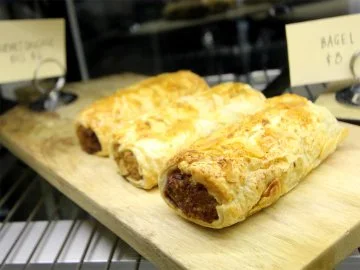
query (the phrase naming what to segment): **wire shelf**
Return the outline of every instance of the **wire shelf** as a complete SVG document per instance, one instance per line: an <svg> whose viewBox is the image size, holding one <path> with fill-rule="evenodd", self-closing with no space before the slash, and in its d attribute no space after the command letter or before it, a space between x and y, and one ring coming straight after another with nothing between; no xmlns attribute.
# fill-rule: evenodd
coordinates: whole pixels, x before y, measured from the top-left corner
<svg viewBox="0 0 360 270"><path fill-rule="evenodd" d="M66 197L56 190L27 166L23 164L7 151L3 151L0 157L0 211L0 270L13 269L139 269L148 270L156 268L118 237L73 203Z"/></svg>

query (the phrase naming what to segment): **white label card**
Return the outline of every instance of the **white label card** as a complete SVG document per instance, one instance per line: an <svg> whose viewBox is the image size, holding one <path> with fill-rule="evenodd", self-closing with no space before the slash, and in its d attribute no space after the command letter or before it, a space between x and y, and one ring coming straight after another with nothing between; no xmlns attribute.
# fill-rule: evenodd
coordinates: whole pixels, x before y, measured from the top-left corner
<svg viewBox="0 0 360 270"><path fill-rule="evenodd" d="M354 53L360 50L360 14L355 14L330 18L290 24L286 25L286 31L288 50L288 58L289 64L291 85L296 86L308 84L324 83L352 78L350 67L350 61ZM360 75L360 58L356 63L355 69L356 73Z"/></svg>
<svg viewBox="0 0 360 270"><path fill-rule="evenodd" d="M45 78L63 75L66 70L66 56L65 33L65 23L64 19L42 19L38 20L20 20L0 21L0 76L0 83L5 83L33 79L35 70L42 59L50 59L54 61L48 62L39 67L38 78Z"/></svg>

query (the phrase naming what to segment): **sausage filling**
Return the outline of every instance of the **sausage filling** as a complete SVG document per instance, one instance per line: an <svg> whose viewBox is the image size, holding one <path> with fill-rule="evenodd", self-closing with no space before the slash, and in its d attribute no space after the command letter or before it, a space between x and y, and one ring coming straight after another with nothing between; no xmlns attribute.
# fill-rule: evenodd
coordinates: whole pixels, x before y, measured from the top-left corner
<svg viewBox="0 0 360 270"><path fill-rule="evenodd" d="M77 133L80 143L81 146L84 151L90 154L93 154L97 152L101 151L101 145L95 133L89 128L85 128L84 126L80 125L77 129Z"/></svg>
<svg viewBox="0 0 360 270"><path fill-rule="evenodd" d="M123 151L118 156L117 154L115 158L120 170L120 173L124 176L133 180L137 180L137 181L142 179L142 176L139 171L139 165L134 154L130 151Z"/></svg>
<svg viewBox="0 0 360 270"><path fill-rule="evenodd" d="M216 207L218 204L215 198L209 194L207 190L204 185L190 181L191 175L187 175L182 173L181 171L177 169L168 175L168 179L165 188L165 196L173 203L175 207L179 208L184 214L191 218L196 218L208 223L211 223L219 218L217 212Z"/></svg>

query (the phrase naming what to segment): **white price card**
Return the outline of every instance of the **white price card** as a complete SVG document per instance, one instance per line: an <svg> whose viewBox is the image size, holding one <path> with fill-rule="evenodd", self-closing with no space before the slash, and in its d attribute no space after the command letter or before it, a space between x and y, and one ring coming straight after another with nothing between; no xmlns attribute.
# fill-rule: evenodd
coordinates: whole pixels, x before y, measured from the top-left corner
<svg viewBox="0 0 360 270"><path fill-rule="evenodd" d="M37 78L48 78L63 75L66 71L66 55L65 32L65 23L64 19L38 19L34 20L18 20L0 21L0 83L5 83L26 80L33 80L35 71L43 59L51 59L52 61L46 62L38 71Z"/></svg>
<svg viewBox="0 0 360 270"><path fill-rule="evenodd" d="M360 50L360 13L353 15L349 15L290 24L286 25L286 31L288 50L288 58L289 64L291 85L296 86L308 84L323 83L348 79L353 78L350 67L350 61L353 55ZM360 75L360 63L356 63L355 69L356 73Z"/></svg>

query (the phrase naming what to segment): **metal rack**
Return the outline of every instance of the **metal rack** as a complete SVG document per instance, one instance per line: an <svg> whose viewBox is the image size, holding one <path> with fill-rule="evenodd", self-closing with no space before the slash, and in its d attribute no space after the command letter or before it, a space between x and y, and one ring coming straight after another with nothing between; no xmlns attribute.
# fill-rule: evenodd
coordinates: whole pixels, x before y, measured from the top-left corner
<svg viewBox="0 0 360 270"><path fill-rule="evenodd" d="M89 215L52 187L43 179L4 149L0 155L0 194L0 269L139 269L148 270L156 268L119 238L104 227Z"/></svg>

